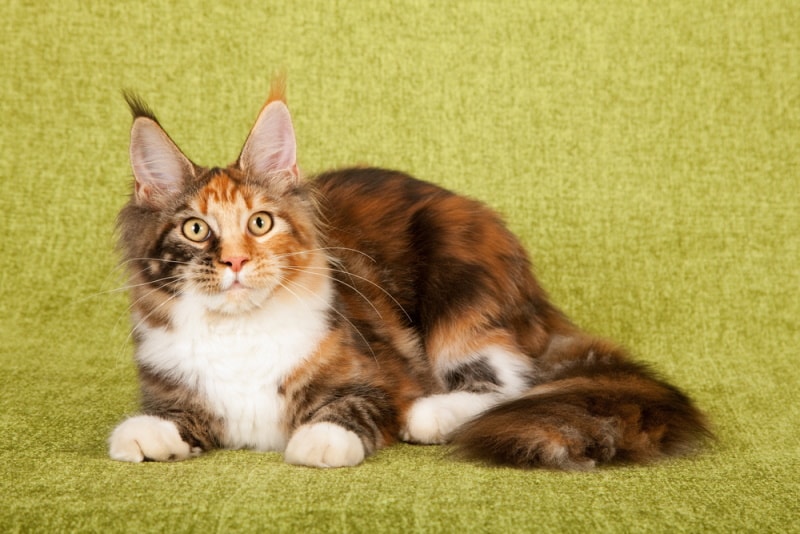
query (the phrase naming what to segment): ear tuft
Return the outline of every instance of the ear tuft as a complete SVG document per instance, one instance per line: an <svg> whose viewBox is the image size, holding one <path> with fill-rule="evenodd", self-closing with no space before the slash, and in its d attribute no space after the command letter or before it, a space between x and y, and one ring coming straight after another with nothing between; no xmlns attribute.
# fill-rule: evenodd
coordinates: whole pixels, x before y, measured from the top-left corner
<svg viewBox="0 0 800 534"><path fill-rule="evenodd" d="M161 127L151 110L135 95L126 92L125 97L134 116L134 121L131 129L130 158L135 180L135 197L138 202L155 206L163 205L168 199L175 196L183 189L186 179L195 175L195 166L181 151Z"/></svg>
<svg viewBox="0 0 800 534"><path fill-rule="evenodd" d="M127 89L122 91L123 98L125 99L130 109L133 118L146 117L157 123L159 122L154 113L141 97L132 91Z"/></svg>
<svg viewBox="0 0 800 534"><path fill-rule="evenodd" d="M270 92L265 105L269 104L276 101L280 101L287 105L286 92L286 73L282 71L276 74L271 81L270 88Z"/></svg>
<svg viewBox="0 0 800 534"><path fill-rule="evenodd" d="M285 86L285 76L279 75L273 79L268 98L248 136L237 162L240 168L245 172L258 179L264 179L276 175L289 175L296 179L299 175L296 159L296 143L294 130L289 111L286 105Z"/></svg>

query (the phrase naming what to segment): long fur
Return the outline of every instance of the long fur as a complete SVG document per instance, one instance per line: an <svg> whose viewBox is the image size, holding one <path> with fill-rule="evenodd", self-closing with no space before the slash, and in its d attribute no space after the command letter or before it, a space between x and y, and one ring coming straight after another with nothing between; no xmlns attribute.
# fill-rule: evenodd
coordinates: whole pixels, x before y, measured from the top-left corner
<svg viewBox="0 0 800 534"><path fill-rule="evenodd" d="M136 121L145 121L132 141L136 188L119 218L119 245L130 276L134 337L142 391L142 414L123 422L111 436L111 456L119 460L182 459L216 447L285 451L287 462L320 466L354 465L376 450L400 439L418 443L452 443L464 457L520 467L586 469L602 463L645 462L694 450L710 433L703 415L686 395L643 365L632 362L622 349L581 332L551 303L533 275L527 253L497 215L485 205L399 172L376 168L353 168L326 172L307 180L299 176L293 162L294 136L285 117L285 81L277 79L262 113L237 161L224 169L195 166L158 128L156 116L137 96L125 95ZM164 170L184 169L182 177L165 174ZM253 150L275 150L277 154L253 154Z"/></svg>
<svg viewBox="0 0 800 534"><path fill-rule="evenodd" d="M555 374L552 380L532 389L522 397L494 407L460 428L453 438L457 452L466 457L522 468L542 467L572 469L587 469L603 463L646 463L666 457L686 454L711 435L704 416L683 392L661 379L645 365L631 361L618 349L611 348L602 343L592 342L591 349L580 343L567 357L571 359L564 370Z"/></svg>

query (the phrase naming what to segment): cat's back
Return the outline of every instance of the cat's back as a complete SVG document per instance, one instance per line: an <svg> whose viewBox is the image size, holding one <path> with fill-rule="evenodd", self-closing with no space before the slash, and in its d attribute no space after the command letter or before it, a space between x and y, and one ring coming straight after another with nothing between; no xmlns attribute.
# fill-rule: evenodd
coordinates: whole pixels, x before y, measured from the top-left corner
<svg viewBox="0 0 800 534"><path fill-rule="evenodd" d="M473 305L477 308L492 308L502 301L517 305L542 292L531 275L528 257L518 239L508 230L498 214L484 204L400 172L374 168L352 168L323 173L315 179L327 242L350 271L374 280L391 293L411 317L426 323L452 311Z"/></svg>
<svg viewBox="0 0 800 534"><path fill-rule="evenodd" d="M435 258L447 258L450 267L482 265L486 269L492 269L492 258L512 258L527 265L527 255L518 240L506 227L499 215L485 204L398 171L375 168L349 168L327 172L317 176L313 182L318 193L322 222L326 226L327 234L335 241L378 256L376 260L405 262L411 259L430 264Z"/></svg>
<svg viewBox="0 0 800 534"><path fill-rule="evenodd" d="M334 242L356 248L371 255L379 262L398 265L410 261L432 264L436 258L447 258L451 266L457 263L470 264L481 263L498 256L524 258L526 254L516 238L506 227L497 213L482 203L398 171L375 168L350 168L322 173L314 181L319 197L322 221Z"/></svg>
<svg viewBox="0 0 800 534"><path fill-rule="evenodd" d="M378 223L387 229L387 225L407 222L420 210L449 198L455 198L455 194L435 185L415 178L402 172L370 167L357 167L325 172L313 180L320 197L322 210L325 218L341 222L350 221L356 224L360 222L370 222L366 227L370 227Z"/></svg>

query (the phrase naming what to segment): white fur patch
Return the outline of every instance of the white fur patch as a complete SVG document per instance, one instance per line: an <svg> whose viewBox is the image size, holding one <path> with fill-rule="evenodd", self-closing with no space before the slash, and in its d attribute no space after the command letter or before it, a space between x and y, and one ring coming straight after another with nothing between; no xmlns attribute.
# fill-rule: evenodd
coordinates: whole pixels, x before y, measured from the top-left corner
<svg viewBox="0 0 800 534"><path fill-rule="evenodd" d="M423 397L415 401L408 413L406 426L401 435L402 439L407 442L427 444L437 444L447 442L450 434L463 424L497 403L498 395L463 392L454 392Z"/></svg>
<svg viewBox="0 0 800 534"><path fill-rule="evenodd" d="M489 393L475 393L460 391L424 397L416 400L407 414L407 423L401 434L402 440L417 443L434 444L447 442L451 433L465 423L481 413L503 401L518 396L528 389L527 376L530 370L530 365L525 357L498 346L489 346L477 353L474 358L484 358L494 371L501 385L497 392ZM438 369L442 374L447 370Z"/></svg>
<svg viewBox="0 0 800 534"><path fill-rule="evenodd" d="M486 358L489 364L495 372L501 384L500 393L502 399L512 398L520 395L526 391L529 387L528 379L532 368L532 364L527 356L515 353L499 346L490 346L482 350L480 354Z"/></svg>
<svg viewBox="0 0 800 534"><path fill-rule="evenodd" d="M111 458L118 461L141 462L146 459L158 461L185 460L200 453L198 448L193 449L181 439L178 429L174 423L154 416L143 415L129 418L117 426L109 438L109 453Z"/></svg>
<svg viewBox="0 0 800 534"><path fill-rule="evenodd" d="M365 450L359 437L355 433L335 424L325 422L301 426L297 429L290 439L285 451L284 458L287 463L306 466L326 468L355 466L362 462L365 456Z"/></svg>
<svg viewBox="0 0 800 534"><path fill-rule="evenodd" d="M285 402L278 389L283 380L315 350L328 331L327 315L330 288L327 284L323 290L316 293L298 290L293 293L278 291L259 308L249 313L232 316L208 314L204 296L184 295L177 300L172 312L173 324L171 328L150 328L142 324L138 326L142 341L137 350L136 356L140 363L197 390L213 413L224 421L225 435L221 436L224 447L282 451L288 441L283 423Z"/></svg>

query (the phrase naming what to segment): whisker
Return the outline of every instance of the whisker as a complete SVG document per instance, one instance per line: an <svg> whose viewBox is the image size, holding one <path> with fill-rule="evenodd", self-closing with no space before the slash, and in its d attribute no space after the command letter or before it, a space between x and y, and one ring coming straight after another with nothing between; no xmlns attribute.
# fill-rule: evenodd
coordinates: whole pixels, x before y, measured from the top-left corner
<svg viewBox="0 0 800 534"><path fill-rule="evenodd" d="M135 301L132 301L128 308L129 312L140 302L146 299L151 295L160 291L162 291L169 285L165 283L161 285L153 287L154 288L138 297ZM180 291L173 295L169 298L173 298L178 295L182 293Z"/></svg>
<svg viewBox="0 0 800 534"><path fill-rule="evenodd" d="M144 316L132 327L131 331L126 339L126 342L131 339L135 331L141 327L145 322L148 319L161 308L184 294L184 292L178 292L171 295L161 303ZM157 290L153 290L142 297L142 299L151 294ZM134 302L129 309L133 307L136 304ZM137 299L137 302L141 300L141 299Z"/></svg>
<svg viewBox="0 0 800 534"><path fill-rule="evenodd" d="M347 276L359 279L375 287L387 296L402 312L406 317L410 323L413 322L410 315L393 295L387 290L371 280L362 276L353 273L349 271L343 266L334 269L321 267L316 267L310 266L303 269L330 270L342 273ZM353 287L331 276L331 278L355 290ZM361 295L362 292L356 291Z"/></svg>
<svg viewBox="0 0 800 534"><path fill-rule="evenodd" d="M351 289L359 295L374 311L379 318L383 319L382 315L375 305L371 301L370 299L355 287L329 274L313 272L311 271L312 267L305 268L284 266L283 269L322 277L339 283ZM320 270L324 268L316 268Z"/></svg>
<svg viewBox="0 0 800 534"><path fill-rule="evenodd" d="M153 261L163 263L183 265L191 265L192 262L187 261L164 259L166 258L146 257L135 257L133 258L129 258L123 261L119 262L116 268L121 268L131 263L139 261Z"/></svg>
<svg viewBox="0 0 800 534"><path fill-rule="evenodd" d="M286 283L292 284L295 287L307 291L312 297L321 302L322 302L331 310L344 320L359 336L363 340L374 360L379 363L377 358L371 346L363 334L358 329L345 315L335 308L331 303L324 300L312 290L291 280L285 279L278 281L279 285L299 299L300 297L285 284Z"/></svg>
<svg viewBox="0 0 800 534"><path fill-rule="evenodd" d="M170 282L183 278L182 274L165 277L151 281L134 284L127 284L120 287L96 293L89 297L94 297L117 293L124 292L134 288L152 285L162 282L167 282L167 284L158 285L157 289L163 289Z"/></svg>
<svg viewBox="0 0 800 534"><path fill-rule="evenodd" d="M136 257L134 258L129 258L116 264L111 270L100 285L102 288L115 271L116 272L128 268L129 264L139 261L152 261L180 265L191 265L191 262L175 260L168 260L163 258L147 257ZM127 276L131 277L142 273L148 271L148 267L146 267L137 271L130 271ZM99 295L105 294L105 292L101 292L96 294ZM95 295L90 295L91 297Z"/></svg>
<svg viewBox="0 0 800 534"><path fill-rule="evenodd" d="M293 256L310 253L311 252L323 252L335 250L343 250L359 254L370 260L370 261L377 264L377 260L368 254L362 251L356 249L345 247L335 246L330 247L321 247L312 249L308 249L296 252L286 253L280 254L273 256L276 258L280 258Z"/></svg>
<svg viewBox="0 0 800 534"><path fill-rule="evenodd" d="M167 282L167 283L160 285L159 288L163 288L170 282L181 279L183 275L179 275L181 274L159 278L151 281L133 284L124 284L118 287L106 290L98 291L90 293L82 298L74 300L72 304L76 305L81 304L95 298L97 298L113 294L122 293L134 288ZM145 271L143 270L136 273L132 273L133 277Z"/></svg>

